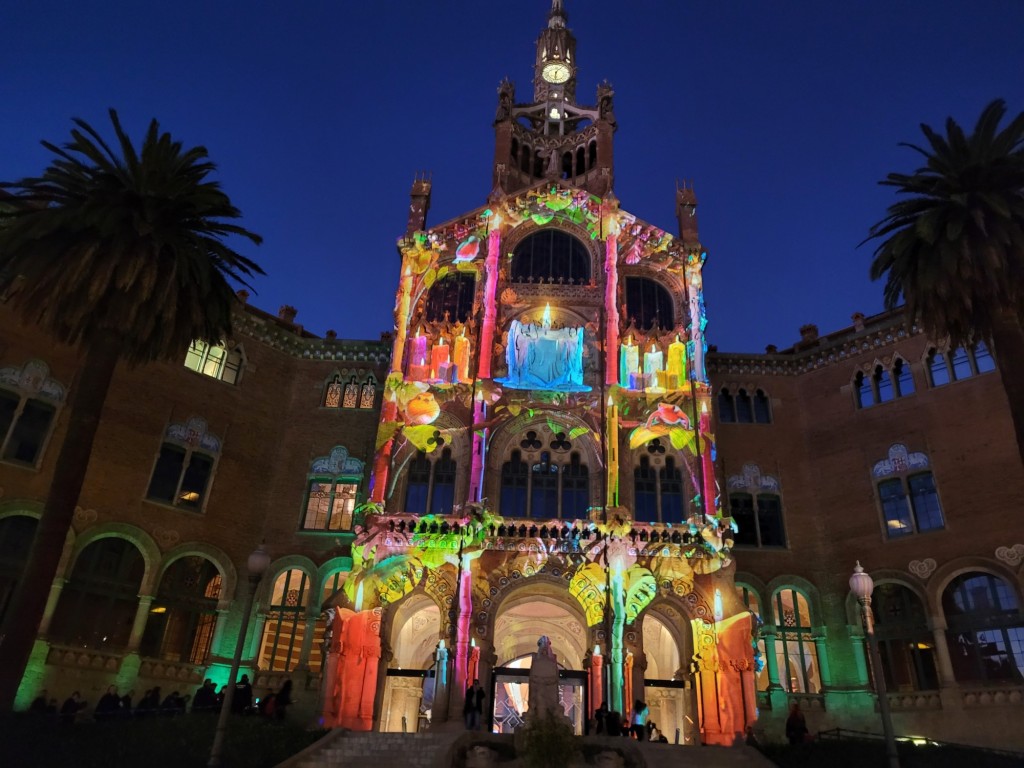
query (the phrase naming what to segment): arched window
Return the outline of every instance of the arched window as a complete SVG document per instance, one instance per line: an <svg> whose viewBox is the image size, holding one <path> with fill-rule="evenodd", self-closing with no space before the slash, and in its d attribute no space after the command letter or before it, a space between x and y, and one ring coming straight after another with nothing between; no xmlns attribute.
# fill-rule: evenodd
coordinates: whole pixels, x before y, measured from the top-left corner
<svg viewBox="0 0 1024 768"><path fill-rule="evenodd" d="M984 342L980 341L969 348L959 347L944 353L935 348L930 349L927 358L927 362L932 386L939 386L995 370L996 366L991 354Z"/></svg>
<svg viewBox="0 0 1024 768"><path fill-rule="evenodd" d="M464 323L469 319L472 313L475 290L475 274L458 272L435 282L428 291L425 308L425 319L429 322L441 322Z"/></svg>
<svg viewBox="0 0 1024 768"><path fill-rule="evenodd" d="M196 664L204 664L209 654L217 619L217 606L221 593L222 583L220 573L212 562L202 556L191 556L178 559L163 574L157 594L152 604L140 647L140 653L145 656L168 661Z"/></svg>
<svg viewBox="0 0 1024 768"><path fill-rule="evenodd" d="M771 423L771 411L769 398L763 390L757 389L753 399L754 422L764 424Z"/></svg>
<svg viewBox="0 0 1024 768"><path fill-rule="evenodd" d="M875 620L875 634L877 639L887 686L889 690L935 690L939 687L934 656L934 639L928 626L926 613L920 600L908 587L895 583L882 583L875 586L872 597L872 607Z"/></svg>
<svg viewBox="0 0 1024 768"><path fill-rule="evenodd" d="M655 328L663 330L672 330L675 326L674 306L670 292L658 281L643 277L627 276L625 282L626 317L638 330L647 330Z"/></svg>
<svg viewBox="0 0 1024 768"><path fill-rule="evenodd" d="M25 515L13 515L0 519L0 623L5 615L15 588L22 576L38 523L36 518Z"/></svg>
<svg viewBox="0 0 1024 768"><path fill-rule="evenodd" d="M340 379L340 376L336 375L332 379L327 385L325 389L324 407L329 408L341 408L342 392L343 386Z"/></svg>
<svg viewBox="0 0 1024 768"><path fill-rule="evenodd" d="M429 454L421 451L409 462L405 512L413 514L446 514L452 512L455 496L455 485L457 474L457 465L450 448L444 447ZM443 438L438 441L443 444Z"/></svg>
<svg viewBox="0 0 1024 768"><path fill-rule="evenodd" d="M365 466L363 460L350 456L345 446L335 446L329 455L313 459L307 479L307 492L300 528L309 531L328 531L351 530L358 492Z"/></svg>
<svg viewBox="0 0 1024 768"><path fill-rule="evenodd" d="M590 505L588 468L585 464L581 464L579 454L574 452L570 457L570 462L562 466L562 493L561 516L567 518L581 519L586 517Z"/></svg>
<svg viewBox="0 0 1024 768"><path fill-rule="evenodd" d="M935 387L947 384L951 382L946 356L941 352L933 348L929 353L927 359L928 368L932 386Z"/></svg>
<svg viewBox="0 0 1024 768"><path fill-rule="evenodd" d="M964 574L953 580L943 593L942 602L948 629L948 645L955 676L958 682L992 681L1020 683L1024 675L1024 622L1014 588L1005 581L988 573L974 572Z"/></svg>
<svg viewBox="0 0 1024 768"><path fill-rule="evenodd" d="M777 664L783 689L791 693L804 693L819 694L822 690L816 648L813 637L809 608L806 597L795 589L785 588L776 593L774 605L777 630L775 648Z"/></svg>
<svg viewBox="0 0 1024 768"><path fill-rule="evenodd" d="M567 233L555 228L547 228L529 235L517 245L513 253L511 276L513 282L574 283L583 284L589 282L591 274L590 266L591 258L589 251L583 243Z"/></svg>
<svg viewBox="0 0 1024 768"><path fill-rule="evenodd" d="M927 455L919 452L909 453L903 444L895 444L889 448L888 458L876 463L871 471L875 480L887 538L894 538L944 528L944 519L941 505Z"/></svg>
<svg viewBox="0 0 1024 768"><path fill-rule="evenodd" d="M306 611L311 586L307 574L299 569L290 569L280 574L275 580L267 613L259 655L259 666L261 670L290 672L299 665L306 626Z"/></svg>
<svg viewBox="0 0 1024 768"><path fill-rule="evenodd" d="M858 371L855 377L854 384L856 395L856 403L858 408L866 408L875 404L875 396L871 381L862 371Z"/></svg>
<svg viewBox="0 0 1024 768"><path fill-rule="evenodd" d="M519 144L517 139L512 138L510 151L511 167L516 168L518 164L519 148Z"/></svg>
<svg viewBox="0 0 1024 768"><path fill-rule="evenodd" d="M734 423L736 420L736 411L734 398L729 389L723 388L720 392L718 397L719 415L719 421L722 423Z"/></svg>
<svg viewBox="0 0 1024 768"><path fill-rule="evenodd" d="M581 146L576 149L576 162L575 171L576 175L583 175L586 171L586 158L585 160L586 153L584 147Z"/></svg>
<svg viewBox="0 0 1024 768"><path fill-rule="evenodd" d="M192 510L202 510L205 504L216 462L220 452L220 439L208 432L205 420L194 416L185 424L172 424L168 428L153 470L146 496L148 500Z"/></svg>
<svg viewBox="0 0 1024 768"><path fill-rule="evenodd" d="M588 148L588 169L592 169L596 165L598 153L596 141L590 141Z"/></svg>
<svg viewBox="0 0 1024 768"><path fill-rule="evenodd" d="M362 384L359 409L373 409L374 405L376 389L376 383L374 378L370 377Z"/></svg>
<svg viewBox="0 0 1024 768"><path fill-rule="evenodd" d="M184 364L188 368L198 373L232 384L236 384L240 377L243 365L243 356L239 347L229 350L223 342L219 345L213 345L201 340L194 340L190 346Z"/></svg>
<svg viewBox="0 0 1024 768"><path fill-rule="evenodd" d="M520 451L512 451L509 461L505 462L502 467L501 479L500 508L501 514L507 517L514 517L527 516L527 491L529 484L529 465L521 459Z"/></svg>
<svg viewBox="0 0 1024 768"><path fill-rule="evenodd" d="M685 509L683 493L683 481L681 472L675 465L675 459L668 455L665 459L665 465L659 472L661 512L661 522L668 523L681 523L685 516Z"/></svg>
<svg viewBox="0 0 1024 768"><path fill-rule="evenodd" d="M737 423L753 423L753 408L750 396L745 389L739 389L735 397Z"/></svg>
<svg viewBox="0 0 1024 768"><path fill-rule="evenodd" d="M637 466L634 470L634 515L636 520L642 522L658 522L657 494L657 470L652 466L648 456L641 456Z"/></svg>
<svg viewBox="0 0 1024 768"><path fill-rule="evenodd" d="M530 517L554 518L558 517L558 505L559 467L551 462L551 454L547 451L542 451L538 461L531 466Z"/></svg>
<svg viewBox="0 0 1024 768"><path fill-rule="evenodd" d="M756 592L746 585L737 583L735 587L737 594L745 606L763 623L764 617L761 609L760 600ZM763 638L758 638L756 646L763 662L760 672L756 672L755 682L757 691L766 691L770 683L768 671L765 641Z"/></svg>
<svg viewBox="0 0 1024 768"><path fill-rule="evenodd" d="M346 409L354 409L357 407L360 393L360 388L356 380L355 376L352 376L349 381L345 384L344 389L342 403L342 407Z"/></svg>
<svg viewBox="0 0 1024 768"><path fill-rule="evenodd" d="M520 442L520 450L513 450L502 467L499 513L506 517L563 518L585 517L590 505L589 468L583 461L580 454L572 450L572 443L564 432L551 434L546 447L542 436L530 429Z"/></svg>
<svg viewBox="0 0 1024 768"><path fill-rule="evenodd" d="M892 379L889 372L879 364L875 369L873 376L873 383L874 389L877 394L877 403L883 403L889 402L895 398Z"/></svg>
<svg viewBox="0 0 1024 768"><path fill-rule="evenodd" d="M0 371L0 379L5 383L0 389L0 456L3 460L33 466L37 464L51 432L58 406L64 398L65 388L49 376L49 367L41 360L31 360L20 367L6 367Z"/></svg>
<svg viewBox="0 0 1024 768"><path fill-rule="evenodd" d="M77 558L70 577L62 590L49 632L51 640L82 648L107 649L124 649L128 643L138 608L138 597L145 566L141 552L132 542L119 538L110 537L97 540L85 547Z"/></svg>
<svg viewBox="0 0 1024 768"><path fill-rule="evenodd" d="M432 483L429 508L431 514L447 514L451 512L454 505L456 473L457 467L450 448L444 448L441 452L441 456L434 462Z"/></svg>
<svg viewBox="0 0 1024 768"><path fill-rule="evenodd" d="M523 145L521 148L520 157L520 169L522 173L529 174L530 170L532 155L532 148L527 145Z"/></svg>
<svg viewBox="0 0 1024 768"><path fill-rule="evenodd" d="M735 545L740 546L763 547L785 547L786 543L779 481L773 476L761 474L759 467L753 464L743 466L743 474L729 477L727 483L731 516L735 519L738 530L735 536Z"/></svg>
<svg viewBox="0 0 1024 768"><path fill-rule="evenodd" d="M912 372L909 364L901 358L896 358L893 365L893 377L895 381L896 393L896 397L903 397L914 393L915 390Z"/></svg>

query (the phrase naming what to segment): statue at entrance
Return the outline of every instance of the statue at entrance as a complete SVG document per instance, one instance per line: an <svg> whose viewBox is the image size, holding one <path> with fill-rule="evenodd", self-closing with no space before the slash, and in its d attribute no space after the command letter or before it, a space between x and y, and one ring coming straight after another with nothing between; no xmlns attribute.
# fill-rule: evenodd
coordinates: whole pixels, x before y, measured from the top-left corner
<svg viewBox="0 0 1024 768"><path fill-rule="evenodd" d="M528 710L527 715L528 720L545 717L549 711L559 718L563 718L564 714L559 699L559 680L558 667L549 638L542 635L538 641L538 651L532 655L532 661L529 678Z"/></svg>

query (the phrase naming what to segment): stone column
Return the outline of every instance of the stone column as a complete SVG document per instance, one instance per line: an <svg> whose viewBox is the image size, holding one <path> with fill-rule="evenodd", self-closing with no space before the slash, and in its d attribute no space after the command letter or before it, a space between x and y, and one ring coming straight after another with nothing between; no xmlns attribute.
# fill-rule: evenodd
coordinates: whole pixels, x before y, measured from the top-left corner
<svg viewBox="0 0 1024 768"><path fill-rule="evenodd" d="M813 639L815 646L821 685L821 690L817 693L821 693L832 684L829 661L827 640L825 636L826 631L824 627L815 630Z"/></svg>
<svg viewBox="0 0 1024 768"><path fill-rule="evenodd" d="M951 687L956 685L955 673L952 666L946 633L947 626L944 620L933 616L930 622L935 648L935 659L940 687Z"/></svg>
<svg viewBox="0 0 1024 768"><path fill-rule="evenodd" d="M138 604L131 632L126 649L126 653L137 653L145 628L151 606L154 599L153 595L140 595Z"/></svg>
<svg viewBox="0 0 1024 768"><path fill-rule="evenodd" d="M51 585L49 594L42 619L39 626L38 635L40 639L45 639L48 634L49 628L63 588L67 581L66 578L56 577Z"/></svg>

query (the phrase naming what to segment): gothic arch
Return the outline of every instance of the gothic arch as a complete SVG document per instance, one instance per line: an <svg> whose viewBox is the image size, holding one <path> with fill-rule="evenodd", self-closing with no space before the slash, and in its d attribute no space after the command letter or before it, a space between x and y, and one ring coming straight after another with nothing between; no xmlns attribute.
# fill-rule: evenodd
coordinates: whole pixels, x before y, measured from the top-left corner
<svg viewBox="0 0 1024 768"><path fill-rule="evenodd" d="M626 278L633 277L649 280L657 284L666 290L671 298L674 317L672 328L681 328L685 330L690 322L686 282L684 276L667 271L654 272L642 265L634 266L619 264L619 282L621 298L618 302L622 308L626 309L626 299L625 292ZM621 324L623 328L628 327L630 323L627 311L622 311L621 316ZM650 330L654 334L664 334L669 330L659 330L656 326Z"/></svg>
<svg viewBox="0 0 1024 768"><path fill-rule="evenodd" d="M133 525L113 522L98 525L83 531L74 543L72 554L68 561L65 573L70 573L83 550L91 544L101 539L113 537L125 539L133 544L139 549L144 561L145 569L139 589L140 595L154 595L157 583L157 572L162 558L159 547L154 539L145 531Z"/></svg>
<svg viewBox="0 0 1024 768"><path fill-rule="evenodd" d="M337 573L342 572L351 574L353 566L352 558L348 556L341 556L332 558L320 565L317 571L315 579L315 589L314 594L318 596L322 607L325 601L323 594L329 579Z"/></svg>
<svg viewBox="0 0 1024 768"><path fill-rule="evenodd" d="M587 466L591 502L601 498L601 489L604 482L603 462L599 445L590 426L580 417L567 413L535 412L532 416L527 412L520 413L497 428L491 438L485 471L484 496L491 500L500 499L501 489L502 465L509 460L512 450L518 450L524 435L531 430L545 435L545 440L553 436L549 427L549 423L565 427L564 432L568 436L574 428L581 428L585 431L572 441L572 448L566 455L578 451L582 463Z"/></svg>
<svg viewBox="0 0 1024 768"><path fill-rule="evenodd" d="M517 651L508 651L503 655L499 646L499 620L520 606L539 603L563 611L575 620L576 626L570 625L563 628L565 632L551 638L555 649L572 668L578 668L591 645L591 631L587 625L582 607L569 592L567 580L542 572L531 576L513 580L498 590L498 599L494 601L489 612L488 634L499 664L508 662L531 650L539 637L521 637L515 646Z"/></svg>
<svg viewBox="0 0 1024 768"><path fill-rule="evenodd" d="M907 589L917 597L930 616L935 616L938 609L933 607L927 589L909 578L905 572L889 569L881 569L870 573L875 586L889 583L896 584ZM859 628L862 624L861 607L855 595L848 589L844 603L848 625Z"/></svg>
<svg viewBox="0 0 1024 768"><path fill-rule="evenodd" d="M520 243L530 236L544 230L551 229L558 229L573 237L582 244L583 248L590 255L590 282L593 283L603 267L604 254L599 250L597 241L591 238L586 229L560 218L545 225L538 225L528 218L509 232L503 240L502 247L504 253L514 252ZM511 274L508 280L511 284Z"/></svg>
<svg viewBox="0 0 1024 768"><path fill-rule="evenodd" d="M470 426L448 411L442 410L432 425L440 431L446 431L444 447L451 449L451 454L457 465L454 497L457 504L468 498L471 464ZM396 469L391 474L391 487L386 497L404 512L408 473L401 470L420 452L417 447L406 441L392 458L392 466ZM440 456L442 449L437 448L427 456L432 460Z"/></svg>

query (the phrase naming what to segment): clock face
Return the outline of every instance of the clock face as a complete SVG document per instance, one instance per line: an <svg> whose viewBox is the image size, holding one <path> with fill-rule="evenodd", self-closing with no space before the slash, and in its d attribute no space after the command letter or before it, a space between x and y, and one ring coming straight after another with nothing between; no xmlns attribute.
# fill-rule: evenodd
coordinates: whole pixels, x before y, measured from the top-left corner
<svg viewBox="0 0 1024 768"><path fill-rule="evenodd" d="M549 83L556 84L565 83L570 77L570 71L567 65L560 63L549 63L544 66L542 70L542 78Z"/></svg>

